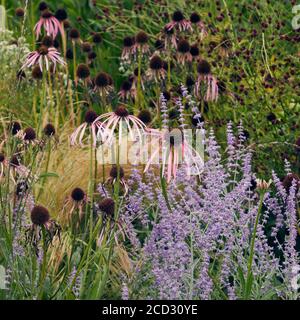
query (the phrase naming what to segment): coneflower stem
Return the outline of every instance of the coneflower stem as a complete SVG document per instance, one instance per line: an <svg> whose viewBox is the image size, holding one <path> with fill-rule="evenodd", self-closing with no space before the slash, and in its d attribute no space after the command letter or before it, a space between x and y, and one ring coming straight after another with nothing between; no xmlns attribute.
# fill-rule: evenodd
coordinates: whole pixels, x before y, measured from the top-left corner
<svg viewBox="0 0 300 320"><path fill-rule="evenodd" d="M171 212L171 206L169 202L167 191L167 184L163 175L162 168L161 169L160 178L161 182L162 192L166 202L168 208Z"/></svg>
<svg viewBox="0 0 300 320"><path fill-rule="evenodd" d="M265 192L264 190L260 192L260 197L258 209L256 217L250 245L250 251L248 263L247 272L247 276L246 281L244 298L248 300L251 293L252 284L253 280L252 266L254 257L254 251L257 229L259 221L261 214L263 203Z"/></svg>
<svg viewBox="0 0 300 320"><path fill-rule="evenodd" d="M42 234L43 252L43 256L41 268L40 274L39 289L38 299L41 299L43 294L44 280L45 282L46 274L47 250L46 237L45 226L42 226L41 228Z"/></svg>
<svg viewBox="0 0 300 320"><path fill-rule="evenodd" d="M92 236L93 228L93 204L94 186L94 181L93 176L94 178L93 169L94 151L93 145L93 141L92 132L90 132L90 155L89 174L89 186L88 186L90 201L90 216L89 214L90 222L90 237Z"/></svg>

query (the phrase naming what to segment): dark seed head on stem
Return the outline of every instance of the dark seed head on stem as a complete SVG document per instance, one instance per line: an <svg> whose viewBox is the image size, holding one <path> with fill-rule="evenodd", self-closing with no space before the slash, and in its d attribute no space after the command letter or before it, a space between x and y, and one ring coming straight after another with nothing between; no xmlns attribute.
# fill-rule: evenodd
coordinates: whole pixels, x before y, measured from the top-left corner
<svg viewBox="0 0 300 320"><path fill-rule="evenodd" d="M173 13L172 18L172 20L176 22L182 22L180 21L184 20L184 16L182 12L178 10L177 10Z"/></svg>
<svg viewBox="0 0 300 320"><path fill-rule="evenodd" d="M54 126L52 124L48 123L44 128L44 130L43 130L45 135L49 137L54 136L56 131L55 130Z"/></svg>
<svg viewBox="0 0 300 320"><path fill-rule="evenodd" d="M96 112L92 110L88 110L85 115L85 122L89 124L91 124L95 121L98 116Z"/></svg>
<svg viewBox="0 0 300 320"><path fill-rule="evenodd" d="M51 36L44 36L44 38L42 40L42 45L48 47L48 48L53 46L53 40Z"/></svg>
<svg viewBox="0 0 300 320"><path fill-rule="evenodd" d="M92 50L92 47L90 43L86 41L87 42L83 42L81 46L83 52L88 53Z"/></svg>
<svg viewBox="0 0 300 320"><path fill-rule="evenodd" d="M96 76L94 80L96 86L101 88L104 87L108 86L109 80L107 73L103 72L99 72Z"/></svg>
<svg viewBox="0 0 300 320"><path fill-rule="evenodd" d="M128 110L123 106L119 106L115 111L115 114L118 116L123 117L127 117L129 114Z"/></svg>
<svg viewBox="0 0 300 320"><path fill-rule="evenodd" d="M195 44L190 47L190 52L193 57L195 57L199 56L200 51L199 50L198 46Z"/></svg>
<svg viewBox="0 0 300 320"><path fill-rule="evenodd" d="M73 28L69 31L69 37L73 40L78 40L80 37L80 32L77 30L79 29Z"/></svg>
<svg viewBox="0 0 300 320"><path fill-rule="evenodd" d="M41 15L42 18L47 19L52 17L54 15L47 9L43 11Z"/></svg>
<svg viewBox="0 0 300 320"><path fill-rule="evenodd" d="M183 39L179 41L177 45L177 48L178 52L182 53L186 53L190 51L190 45L188 41L184 39Z"/></svg>
<svg viewBox="0 0 300 320"><path fill-rule="evenodd" d="M36 139L36 133L34 129L30 127L29 127L25 129L24 132L24 140L27 141L32 141Z"/></svg>
<svg viewBox="0 0 300 320"><path fill-rule="evenodd" d="M110 198L105 198L107 199L103 199L99 204L99 209L103 212L108 216L113 217L114 214L115 204L114 200Z"/></svg>
<svg viewBox="0 0 300 320"><path fill-rule="evenodd" d="M119 176L121 180L124 176L124 171L122 167L120 166L119 165L119 169L118 171L118 166L114 165L113 165L110 171L110 177L114 178L115 180L118 176L118 172L119 172Z"/></svg>
<svg viewBox="0 0 300 320"><path fill-rule="evenodd" d="M193 12L190 17L190 21L193 23L195 23L195 24L200 22L201 19L199 14L195 12Z"/></svg>
<svg viewBox="0 0 300 320"><path fill-rule="evenodd" d="M123 45L124 47L128 47L129 48L133 46L135 42L135 39L132 37L128 36L124 38L123 41Z"/></svg>
<svg viewBox="0 0 300 320"><path fill-rule="evenodd" d="M76 73L78 78L83 79L85 79L89 77L90 76L90 72L89 68L85 63L84 65L83 63L78 65Z"/></svg>
<svg viewBox="0 0 300 320"><path fill-rule="evenodd" d="M139 111L138 118L145 124L147 124L151 122L152 121L152 117L150 111L146 110L146 109Z"/></svg>
<svg viewBox="0 0 300 320"><path fill-rule="evenodd" d="M39 9L40 11L44 11L44 10L48 9L48 6L46 2L40 2L39 5Z"/></svg>
<svg viewBox="0 0 300 320"><path fill-rule="evenodd" d="M282 184L288 193L292 185L293 181L297 182L296 183L296 193L299 189L300 183L300 179L298 175L294 173L289 173L289 174L285 176L282 182Z"/></svg>
<svg viewBox="0 0 300 320"><path fill-rule="evenodd" d="M21 129L21 124L19 122L15 121L13 122L9 125L10 132L11 130L12 135L16 135Z"/></svg>
<svg viewBox="0 0 300 320"><path fill-rule="evenodd" d="M93 51L92 51L88 53L88 58L89 60L93 60L97 58L97 54Z"/></svg>
<svg viewBox="0 0 300 320"><path fill-rule="evenodd" d="M122 83L121 88L121 90L128 91L132 88L132 82L128 80L124 80Z"/></svg>
<svg viewBox="0 0 300 320"><path fill-rule="evenodd" d="M210 64L205 60L201 60L198 64L197 66L197 70L200 75L206 75L210 74L211 70Z"/></svg>
<svg viewBox="0 0 300 320"><path fill-rule="evenodd" d="M50 217L49 210L44 207L40 205L38 205L34 207L31 212L31 220L34 225L38 225L39 226L44 225L49 221Z"/></svg>
<svg viewBox="0 0 300 320"><path fill-rule="evenodd" d="M92 39L93 43L98 44L100 44L102 41L102 37L100 33L94 33Z"/></svg>
<svg viewBox="0 0 300 320"><path fill-rule="evenodd" d="M61 8L62 9L58 9L55 14L55 16L59 21L63 21L67 19L68 15L67 17L67 13L65 9Z"/></svg>
<svg viewBox="0 0 300 320"><path fill-rule="evenodd" d="M152 57L150 61L150 68L153 70L160 70L162 68L163 64L163 62L161 58L157 55L156 55Z"/></svg>
<svg viewBox="0 0 300 320"><path fill-rule="evenodd" d="M0 153L0 163L3 163L5 159L5 155L2 153Z"/></svg>
<svg viewBox="0 0 300 320"><path fill-rule="evenodd" d="M18 7L15 11L16 16L22 18L24 15L24 9L19 7L19 9Z"/></svg>
<svg viewBox="0 0 300 320"><path fill-rule="evenodd" d="M78 188L74 188L71 193L71 196L74 201L79 202L83 200L85 196L85 195L84 191L80 188L76 187Z"/></svg>
<svg viewBox="0 0 300 320"><path fill-rule="evenodd" d="M149 38L147 34L143 31L141 31L136 35L136 39L135 37L137 43L142 45L147 43Z"/></svg>

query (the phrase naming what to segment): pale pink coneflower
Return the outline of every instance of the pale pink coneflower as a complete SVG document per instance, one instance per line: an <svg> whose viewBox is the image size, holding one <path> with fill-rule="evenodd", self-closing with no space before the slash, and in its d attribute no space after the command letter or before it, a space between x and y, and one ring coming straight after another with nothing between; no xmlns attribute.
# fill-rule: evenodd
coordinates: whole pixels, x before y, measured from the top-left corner
<svg viewBox="0 0 300 320"><path fill-rule="evenodd" d="M135 53L135 38L133 37L128 36L123 39L123 47L121 55L121 59L124 61L129 61L131 60L131 56Z"/></svg>
<svg viewBox="0 0 300 320"><path fill-rule="evenodd" d="M166 70L162 67L164 66L163 63L162 59L157 55L155 55L150 59L149 68L146 73L146 76L151 80L155 80L155 82L159 82L160 80L164 79L166 75Z"/></svg>
<svg viewBox="0 0 300 320"><path fill-rule="evenodd" d="M113 185L116 183L118 178L119 178L119 182L122 187L124 188L125 194L125 196L128 192L128 186L124 176L125 175L124 170L121 166L113 165L110 171L108 179L104 182Z"/></svg>
<svg viewBox="0 0 300 320"><path fill-rule="evenodd" d="M170 30L165 26L162 32L162 36L164 40L164 46L166 49L170 47L177 49L177 39L178 41L176 34L175 36L174 31L175 30L171 29Z"/></svg>
<svg viewBox="0 0 300 320"><path fill-rule="evenodd" d="M124 101L126 101L130 99L130 98L135 99L137 95L137 91L134 85L134 77L131 78L126 80L122 83L119 93L118 91L118 94L119 98Z"/></svg>
<svg viewBox="0 0 300 320"><path fill-rule="evenodd" d="M35 51L32 52L27 55L25 62L21 68L21 70L27 67L30 67L34 65L39 65L41 71L43 71L43 65L45 64L47 72L49 69L49 65L51 61L53 64L53 70L55 73L56 65L57 63L62 65L66 64L64 60L60 57L60 53L58 52L56 48L52 47L49 48L43 45Z"/></svg>
<svg viewBox="0 0 300 320"><path fill-rule="evenodd" d="M100 97L105 97L110 94L113 90L113 81L110 75L104 72L99 72L95 77L93 80L94 86L94 91L99 93Z"/></svg>
<svg viewBox="0 0 300 320"><path fill-rule="evenodd" d="M135 43L133 47L132 52L136 54L137 53L139 53L144 54L149 52L149 47L148 42L149 38L147 34L143 31L141 31L136 35L135 39Z"/></svg>
<svg viewBox="0 0 300 320"><path fill-rule="evenodd" d="M83 141L87 129L89 129L90 138L92 139L92 143L93 147L96 147L97 141L97 133L99 133L99 130L103 130L103 129L99 127L99 123L94 122L97 118L97 113L92 110L88 110L85 115L85 121L77 128L75 130L72 134L70 138L70 142L71 146L73 146L78 145L82 147L84 146Z"/></svg>
<svg viewBox="0 0 300 320"><path fill-rule="evenodd" d="M2 161L3 166L3 170L5 168L9 168L10 175L12 180L14 184L17 184L16 180L16 176L22 180L25 179L29 181L31 180L30 177L30 170L25 166L21 164L20 160L20 156L17 154L14 155L10 158L12 159L4 159L3 163Z"/></svg>
<svg viewBox="0 0 300 320"><path fill-rule="evenodd" d="M211 68L209 63L205 60L201 60L198 64L197 68L198 74L198 78L195 87L195 94L198 95L201 89L201 85L204 84L206 85L206 92L204 98L205 101L217 101L218 97L218 82L216 78L211 73Z"/></svg>
<svg viewBox="0 0 300 320"><path fill-rule="evenodd" d="M192 62L192 60L193 58L191 53L190 52L191 47L188 41L184 39L179 40L177 46L177 50L176 57L179 64L185 65L186 62Z"/></svg>
<svg viewBox="0 0 300 320"><path fill-rule="evenodd" d="M197 26L200 31L200 40L203 40L208 34L205 25L201 19L199 14L195 12L191 14L190 19L190 20L192 24Z"/></svg>
<svg viewBox="0 0 300 320"><path fill-rule="evenodd" d="M151 144L155 146L147 163L144 172L148 170L150 166L161 154L162 172L162 176L167 175L167 182L169 183L172 179L176 179L177 171L180 163L184 164L188 178L192 175L199 174L203 171L204 161L200 155L190 144L183 131L177 128L170 131L168 128L161 131L152 129L149 133L151 140ZM164 172L167 171L167 174Z"/></svg>
<svg viewBox="0 0 300 320"><path fill-rule="evenodd" d="M166 25L166 29L171 30L175 28L176 28L180 31L192 30L191 22L185 19L183 14L182 12L178 10L179 11L175 11L172 16L172 21Z"/></svg>
<svg viewBox="0 0 300 320"><path fill-rule="evenodd" d="M130 115L127 109L123 106L120 106L113 112L106 113L101 115L95 119L94 123L99 129L97 136L99 138L105 143L111 144L113 140L115 131L118 130L118 140L120 146L122 143L123 128L127 129L132 140L136 140L136 134L142 141L142 136L145 130L145 124L139 119L133 115Z"/></svg>
<svg viewBox="0 0 300 320"><path fill-rule="evenodd" d="M36 34L36 38L39 38L43 26L45 30L47 35L53 37L53 39L56 37L59 31L60 31L62 35L64 32L61 24L57 18L48 10L44 10L41 15L39 20L35 26L34 29Z"/></svg>

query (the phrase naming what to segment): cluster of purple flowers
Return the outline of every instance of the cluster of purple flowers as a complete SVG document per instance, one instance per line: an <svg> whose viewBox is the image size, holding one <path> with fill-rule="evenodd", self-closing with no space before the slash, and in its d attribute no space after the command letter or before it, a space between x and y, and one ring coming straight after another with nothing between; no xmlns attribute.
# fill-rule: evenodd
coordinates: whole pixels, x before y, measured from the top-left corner
<svg viewBox="0 0 300 320"><path fill-rule="evenodd" d="M259 194L256 183L256 177L251 168L252 153L244 145L245 138L242 125L237 128L237 135L229 122L227 132L227 156L225 161L221 158L220 148L211 130L206 136L206 160L200 184L196 181L198 176L188 180L183 167L178 172L177 179L168 186L168 194L171 210L168 206L160 188L158 178L154 173L148 172L145 178L140 177L139 171L135 168L129 184L134 193L130 194L125 210L128 229L138 264L142 263L137 276L128 281L128 286L132 285L136 289L142 286L145 293L145 283L151 283L144 298L159 299L213 299L220 298L237 299L243 296L243 280L246 275L250 246L255 220L258 213ZM300 196L295 180L287 191L274 172L273 177L274 184L264 195L262 214L258 224L254 252L253 272L255 285L253 285L252 297L258 299L277 297L286 298L299 298L299 294L293 283L296 269L299 264L299 254L296 248L298 222L297 202ZM141 224L147 233L147 238L142 240L138 235L137 227L141 230Z"/></svg>

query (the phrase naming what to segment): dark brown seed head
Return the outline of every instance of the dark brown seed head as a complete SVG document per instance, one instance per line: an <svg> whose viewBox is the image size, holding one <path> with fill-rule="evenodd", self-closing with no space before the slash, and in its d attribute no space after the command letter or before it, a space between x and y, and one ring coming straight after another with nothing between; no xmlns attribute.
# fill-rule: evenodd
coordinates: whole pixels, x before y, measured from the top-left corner
<svg viewBox="0 0 300 320"><path fill-rule="evenodd" d="M158 39L157 39L154 44L154 46L156 50L160 50L164 49L164 44L162 40Z"/></svg>
<svg viewBox="0 0 300 320"><path fill-rule="evenodd" d="M40 2L39 5L39 9L40 11L44 11L44 10L48 9L48 6L46 2Z"/></svg>
<svg viewBox="0 0 300 320"><path fill-rule="evenodd" d="M128 110L124 107L123 106L119 106L115 111L115 114L118 116L123 117L127 117L129 114Z"/></svg>
<svg viewBox="0 0 300 320"><path fill-rule="evenodd" d="M128 80L124 80L121 86L121 90L128 91L132 88L132 82Z"/></svg>
<svg viewBox="0 0 300 320"><path fill-rule="evenodd" d="M99 72L96 76L94 80L95 81L95 85L98 87L102 88L108 86L109 81L107 73L103 72Z"/></svg>
<svg viewBox="0 0 300 320"><path fill-rule="evenodd" d="M10 165L17 167L20 165L20 160L19 156L15 155L13 155L10 160Z"/></svg>
<svg viewBox="0 0 300 320"><path fill-rule="evenodd" d="M77 188L73 189L73 190L71 194L72 199L77 202L79 202L83 200L85 196L85 195L84 191L80 188Z"/></svg>
<svg viewBox="0 0 300 320"><path fill-rule="evenodd" d="M54 126L52 124L48 123L44 128L44 130L43 130L45 135L49 137L54 136L56 131L55 130Z"/></svg>
<svg viewBox="0 0 300 320"><path fill-rule="evenodd" d="M92 46L91 45L89 42L83 42L81 46L83 52L88 53L92 50Z"/></svg>
<svg viewBox="0 0 300 320"><path fill-rule="evenodd" d="M190 52L193 57L195 57L199 56L200 51L199 50L198 46L195 44L190 47Z"/></svg>
<svg viewBox="0 0 300 320"><path fill-rule="evenodd" d="M42 40L42 45L48 47L48 48L53 46L53 40L51 36L44 36L44 38Z"/></svg>
<svg viewBox="0 0 300 320"><path fill-rule="evenodd" d="M89 124L91 124L95 121L98 116L96 112L92 110L88 110L85 115L85 122Z"/></svg>
<svg viewBox="0 0 300 320"><path fill-rule="evenodd" d="M125 37L123 40L123 45L124 47L128 47L129 48L133 46L135 42L135 39L132 37Z"/></svg>
<svg viewBox="0 0 300 320"><path fill-rule="evenodd" d="M137 43L143 45L147 43L149 38L147 34L143 31L140 31L136 36L135 40L136 40Z"/></svg>
<svg viewBox="0 0 300 320"><path fill-rule="evenodd" d="M90 76L90 72L89 68L85 63L84 65L83 63L78 65L76 73L78 78L83 79L85 79L89 77Z"/></svg>
<svg viewBox="0 0 300 320"><path fill-rule="evenodd" d="M48 53L48 47L44 45L43 45L38 49L39 53L39 54L43 55L47 55Z"/></svg>
<svg viewBox="0 0 300 320"><path fill-rule="evenodd" d="M184 39L183 39L179 41L177 45L177 48L178 52L182 53L186 53L190 51L190 45L188 41Z"/></svg>
<svg viewBox="0 0 300 320"><path fill-rule="evenodd" d="M98 44L102 42L102 37L100 33L94 33L92 39L93 43Z"/></svg>
<svg viewBox="0 0 300 320"><path fill-rule="evenodd" d="M194 79L190 76L187 76L186 81L186 86L189 87L193 86L195 83Z"/></svg>
<svg viewBox="0 0 300 320"><path fill-rule="evenodd" d="M90 60L92 60L96 59L97 55L94 51L92 51L88 53L88 59Z"/></svg>
<svg viewBox="0 0 300 320"><path fill-rule="evenodd" d="M32 70L32 75L33 79L38 80L42 79L43 76L42 71L41 71L39 66L37 64Z"/></svg>
<svg viewBox="0 0 300 320"><path fill-rule="evenodd" d="M0 153L0 163L3 163L5 159L5 157L3 153Z"/></svg>
<svg viewBox="0 0 300 320"><path fill-rule="evenodd" d="M168 101L171 99L171 95L169 91L164 91L163 94L164 98Z"/></svg>
<svg viewBox="0 0 300 320"><path fill-rule="evenodd" d="M161 58L157 55L156 55L152 57L150 61L150 68L153 70L160 70L163 66L163 62Z"/></svg>
<svg viewBox="0 0 300 320"><path fill-rule="evenodd" d="M80 34L78 30L79 29L72 28L69 32L69 37L73 40L78 40L80 38Z"/></svg>
<svg viewBox="0 0 300 320"><path fill-rule="evenodd" d="M12 122L9 126L10 132L13 134L11 135L16 135L21 129L21 124L19 122L15 121L16 122Z"/></svg>
<svg viewBox="0 0 300 320"><path fill-rule="evenodd" d="M200 15L198 13L194 12L193 12L190 17L190 21L193 23L195 23L195 24L200 22Z"/></svg>
<svg viewBox="0 0 300 320"><path fill-rule="evenodd" d="M34 225L38 225L39 226L44 225L49 221L50 217L49 211L44 207L40 205L38 205L34 207L31 212L31 220Z"/></svg>
<svg viewBox="0 0 300 320"><path fill-rule="evenodd" d="M300 179L298 175L294 173L289 173L291 174L286 175L283 180L282 183L287 192L289 192L290 188L292 185L293 181L296 181L296 193L299 189L300 183Z"/></svg>
<svg viewBox="0 0 300 320"><path fill-rule="evenodd" d="M182 22L180 21L184 20L184 16L182 12L178 10L174 12L172 16L172 20L176 22Z"/></svg>
<svg viewBox="0 0 300 320"><path fill-rule="evenodd" d="M114 213L115 204L113 199L109 198L107 198L103 200L99 203L99 209L107 215L111 217L113 217Z"/></svg>
<svg viewBox="0 0 300 320"><path fill-rule="evenodd" d="M24 15L24 9L19 7L19 9L18 7L15 11L16 16L19 17L23 17Z"/></svg>
<svg viewBox="0 0 300 320"><path fill-rule="evenodd" d="M67 19L68 15L67 17L67 13L65 9L58 9L55 14L55 16L59 21L63 21Z"/></svg>
<svg viewBox="0 0 300 320"><path fill-rule="evenodd" d="M145 124L147 124L151 122L152 121L152 117L150 111L146 110L146 109L139 111L138 118Z"/></svg>
<svg viewBox="0 0 300 320"><path fill-rule="evenodd" d="M118 176L118 170L119 172L119 176L121 180L124 176L124 171L122 167L120 165L119 167L119 171L118 168L116 165L113 165L110 171L110 177L114 178L115 180Z"/></svg>
<svg viewBox="0 0 300 320"><path fill-rule="evenodd" d="M34 129L30 127L29 127L25 129L24 132L24 140L28 141L32 141L36 139L36 133Z"/></svg>
<svg viewBox="0 0 300 320"><path fill-rule="evenodd" d="M46 9L46 10L43 11L41 15L43 17L41 18L47 19L51 18L53 15L50 11Z"/></svg>
<svg viewBox="0 0 300 320"><path fill-rule="evenodd" d="M210 74L211 70L210 64L205 60L201 60L198 64L197 66L197 70L200 75L206 75Z"/></svg>

